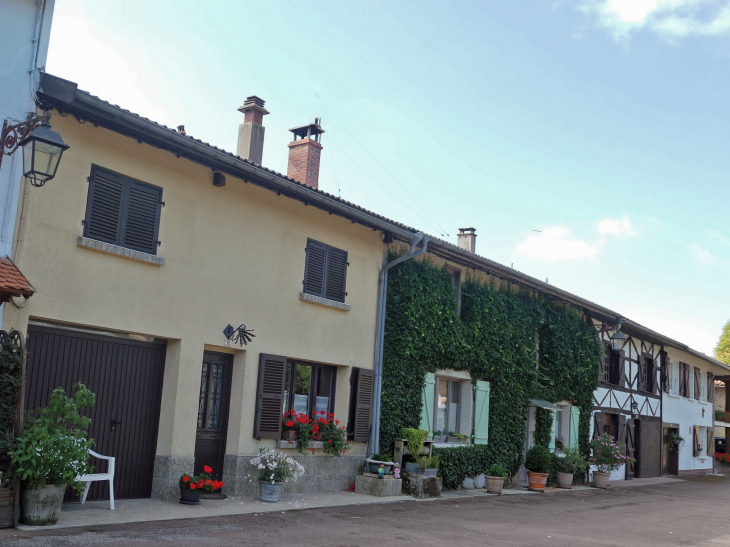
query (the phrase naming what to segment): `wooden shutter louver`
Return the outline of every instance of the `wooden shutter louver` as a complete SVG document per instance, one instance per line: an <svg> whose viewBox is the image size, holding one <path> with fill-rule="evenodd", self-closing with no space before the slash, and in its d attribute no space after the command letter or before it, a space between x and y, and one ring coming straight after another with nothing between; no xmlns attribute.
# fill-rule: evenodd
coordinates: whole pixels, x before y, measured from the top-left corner
<svg viewBox="0 0 730 547"><path fill-rule="evenodd" d="M626 371L626 364L625 351L619 351L619 357L618 361L619 365L619 381L618 385L622 387L630 387Z"/></svg>
<svg viewBox="0 0 730 547"><path fill-rule="evenodd" d="M599 381L607 383L609 380L609 370L611 355L611 351L609 343L605 342L603 344L603 353L599 365Z"/></svg>
<svg viewBox="0 0 730 547"><path fill-rule="evenodd" d="M356 380L357 384L354 393L355 398L353 426L353 442L367 442L368 440L371 421L372 402L374 382L374 375L372 370L357 368Z"/></svg>
<svg viewBox="0 0 730 547"><path fill-rule="evenodd" d="M154 254L157 246L157 231L160 202L160 189L132 181L129 188L126 214L123 220L123 230L124 234L122 246L148 253Z"/></svg>
<svg viewBox="0 0 730 547"><path fill-rule="evenodd" d="M714 442L714 427L707 427L707 438L706 455L711 457L714 456L714 449L715 451Z"/></svg>
<svg viewBox="0 0 730 547"><path fill-rule="evenodd" d="M325 266L326 258L326 245L312 240L308 240L306 252L306 260L304 286L304 292L316 296L324 297Z"/></svg>
<svg viewBox="0 0 730 547"><path fill-rule="evenodd" d="M693 429L693 456L696 457L700 455L699 443L699 439L700 433L699 426L694 426Z"/></svg>
<svg viewBox="0 0 730 547"><path fill-rule="evenodd" d="M714 374L707 372L707 402L714 402Z"/></svg>
<svg viewBox="0 0 730 547"><path fill-rule="evenodd" d="M647 390L647 372L648 364L646 358L640 355L638 358L639 382L638 390L645 391Z"/></svg>
<svg viewBox="0 0 730 547"><path fill-rule="evenodd" d="M604 415L602 412L595 412L593 418L594 418L594 422L593 439L597 438L603 433Z"/></svg>
<svg viewBox="0 0 730 547"><path fill-rule="evenodd" d="M113 173L103 171L95 168L92 175L87 204L85 228L87 237L114 244L118 243L118 239L120 228L120 219L122 211L124 183L121 177Z"/></svg>
<svg viewBox="0 0 730 547"><path fill-rule="evenodd" d="M282 418L284 399L284 389L287 361L287 357L265 354L260 355L257 393L256 414L254 424L254 437L258 439L277 439L281 438Z"/></svg>
<svg viewBox="0 0 730 547"><path fill-rule="evenodd" d="M699 400L701 399L701 369L695 366L694 371L694 390L693 388L694 395L694 399Z"/></svg>
<svg viewBox="0 0 730 547"><path fill-rule="evenodd" d="M325 282L325 298L341 302L344 302L345 298L347 263L347 252L331 247L327 247L326 271Z"/></svg>
<svg viewBox="0 0 730 547"><path fill-rule="evenodd" d="M663 351L660 355L661 369L661 379L662 387L664 392L669 393L671 388L670 381L670 361L667 353Z"/></svg>

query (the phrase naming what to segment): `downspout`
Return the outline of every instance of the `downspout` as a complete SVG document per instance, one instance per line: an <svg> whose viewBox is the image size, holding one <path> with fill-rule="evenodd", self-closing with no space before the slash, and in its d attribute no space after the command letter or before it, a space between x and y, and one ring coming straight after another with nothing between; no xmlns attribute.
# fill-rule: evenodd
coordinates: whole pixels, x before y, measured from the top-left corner
<svg viewBox="0 0 730 547"><path fill-rule="evenodd" d="M386 308L388 273L389 269L405 261L418 256L426 252L430 237L419 232L410 240L410 251L383 266L379 276L379 293L376 323L376 352L375 356L372 417L372 423L370 432L368 456L379 452L379 439L380 421L383 360L384 338ZM419 243L423 244L420 250L416 252L416 247Z"/></svg>

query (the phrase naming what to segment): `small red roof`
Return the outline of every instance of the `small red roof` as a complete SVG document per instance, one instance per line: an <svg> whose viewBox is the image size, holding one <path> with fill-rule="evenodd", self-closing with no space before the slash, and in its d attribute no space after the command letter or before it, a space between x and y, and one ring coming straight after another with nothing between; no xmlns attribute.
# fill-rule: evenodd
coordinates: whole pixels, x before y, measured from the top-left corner
<svg viewBox="0 0 730 547"><path fill-rule="evenodd" d="M8 257L0 259L0 294L4 293L14 295L19 295L30 296L34 294L35 290L25 277Z"/></svg>

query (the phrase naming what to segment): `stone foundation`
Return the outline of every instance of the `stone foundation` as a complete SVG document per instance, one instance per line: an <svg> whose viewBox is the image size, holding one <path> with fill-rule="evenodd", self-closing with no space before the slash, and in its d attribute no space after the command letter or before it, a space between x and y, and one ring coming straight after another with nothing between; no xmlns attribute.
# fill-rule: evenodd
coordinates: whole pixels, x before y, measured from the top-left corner
<svg viewBox="0 0 730 547"><path fill-rule="evenodd" d="M422 477L414 473L408 473L404 472L402 475L402 493L419 499L428 498L440 497L442 489L442 479L439 477Z"/></svg>
<svg viewBox="0 0 730 547"><path fill-rule="evenodd" d="M698 475L704 475L713 473L713 469L711 468L706 468L686 470L679 470L679 476Z"/></svg>
<svg viewBox="0 0 730 547"><path fill-rule="evenodd" d="M305 473L295 482L286 482L282 490L283 493L346 491L356 482L356 477L363 471L364 456L342 456L316 455L306 456L297 453L291 457L300 463L305 469ZM258 471L249 461L255 456L251 455L245 456L225 455L222 479L224 483L223 493L232 496L239 496L258 497Z"/></svg>
<svg viewBox="0 0 730 547"><path fill-rule="evenodd" d="M402 479L380 479L373 477L358 475L355 482L355 492L357 493L381 497L400 496L402 492Z"/></svg>
<svg viewBox="0 0 730 547"><path fill-rule="evenodd" d="M151 498L166 501L178 501L180 497L179 488L179 479L184 474L193 474L195 457L193 456L168 456L156 455L154 463L153 478Z"/></svg>

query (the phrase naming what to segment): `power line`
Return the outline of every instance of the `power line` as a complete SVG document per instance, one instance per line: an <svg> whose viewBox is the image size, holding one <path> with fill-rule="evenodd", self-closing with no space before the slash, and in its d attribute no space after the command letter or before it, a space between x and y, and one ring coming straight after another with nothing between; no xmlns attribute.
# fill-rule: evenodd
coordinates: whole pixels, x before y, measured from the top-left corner
<svg viewBox="0 0 730 547"><path fill-rule="evenodd" d="M335 147L338 150L367 176L382 188L386 190L403 204L407 208L432 228L443 237L445 236L440 229L436 227L430 222L406 203L403 199L389 189L374 177L354 160L338 146L335 144L330 136L328 143Z"/></svg>
<svg viewBox="0 0 730 547"><path fill-rule="evenodd" d="M331 110L327 109L328 111L338 122L367 153L372 158L382 171L386 173L400 189L407 193L407 191L383 166L378 160L376 156L370 152L370 151L345 125ZM422 210L424 214L430 218L437 227L437 230L443 237L446 230L442 229L436 220L420 204L417 200L413 199L413 202ZM446 236L451 236L447 232Z"/></svg>

